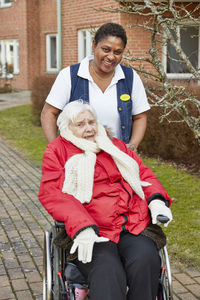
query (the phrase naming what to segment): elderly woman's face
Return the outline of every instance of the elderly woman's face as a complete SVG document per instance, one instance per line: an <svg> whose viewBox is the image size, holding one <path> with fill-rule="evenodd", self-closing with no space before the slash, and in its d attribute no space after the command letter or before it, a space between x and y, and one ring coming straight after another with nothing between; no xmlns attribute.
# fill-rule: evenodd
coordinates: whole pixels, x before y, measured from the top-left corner
<svg viewBox="0 0 200 300"><path fill-rule="evenodd" d="M79 138L83 138L88 140L95 141L95 137L97 134L97 125L96 121L94 117L90 111L86 110L86 111L79 113L76 118L74 122L70 122L69 124L69 128L75 136Z"/></svg>

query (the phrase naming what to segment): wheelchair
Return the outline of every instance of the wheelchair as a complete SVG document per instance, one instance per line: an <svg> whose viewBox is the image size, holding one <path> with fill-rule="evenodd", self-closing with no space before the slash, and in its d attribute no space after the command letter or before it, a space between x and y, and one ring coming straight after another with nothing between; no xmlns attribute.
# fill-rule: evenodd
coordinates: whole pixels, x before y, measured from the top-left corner
<svg viewBox="0 0 200 300"><path fill-rule="evenodd" d="M59 248L54 245L53 241L59 231L64 228L64 223L55 221L55 223L50 230L44 233L44 239L43 262L43 300L76 300L76 288L81 289L87 289L87 284L81 277L81 284L79 279L77 283L75 278L70 278L65 272L69 266L78 270L77 267L66 260L66 254L64 249ZM161 260L161 264L158 293L156 300L173 300L172 282L170 266L167 249L165 245L159 252ZM83 299L89 299L87 295L87 297ZM162 220L159 221L164 223Z"/></svg>

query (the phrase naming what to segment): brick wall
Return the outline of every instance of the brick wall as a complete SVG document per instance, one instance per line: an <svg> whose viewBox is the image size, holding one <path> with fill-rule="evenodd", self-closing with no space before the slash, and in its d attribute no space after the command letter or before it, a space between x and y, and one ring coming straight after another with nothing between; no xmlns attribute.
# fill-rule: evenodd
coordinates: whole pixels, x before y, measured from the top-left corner
<svg viewBox="0 0 200 300"><path fill-rule="evenodd" d="M129 14L127 15L122 15L121 18L121 24L126 30L128 38L127 49L128 51L129 49L129 56L132 57L142 57L149 58L149 50L151 47L151 42L150 37L151 39L149 32L148 32L141 28L137 27L129 27L126 25L135 25L138 21L138 17ZM152 70L151 64L143 63L144 68L148 71ZM132 65L137 68L139 64L140 63L134 62ZM140 23L142 23L142 17L140 17Z"/></svg>
<svg viewBox="0 0 200 300"><path fill-rule="evenodd" d="M11 39L19 39L19 62L20 74L15 76L11 81L14 88L26 89L28 85L27 66L27 59L28 55L27 48L27 33L26 28L27 30L26 7L26 0L17 1L12 3L12 6L8 8L4 8L0 9L0 40Z"/></svg>
<svg viewBox="0 0 200 300"><path fill-rule="evenodd" d="M46 72L46 33L57 33L57 0L18 0L13 2L11 7L0 9L0 40L9 39L18 39L19 43L19 74L15 75L13 79L10 81L13 88L22 89L31 89L34 78ZM0 85L4 84L5 80L0 79Z"/></svg>
<svg viewBox="0 0 200 300"><path fill-rule="evenodd" d="M57 0L40 0L40 14L39 18L40 26L40 74L42 75L47 72L46 71L46 34L53 34L57 33Z"/></svg>
<svg viewBox="0 0 200 300"><path fill-rule="evenodd" d="M27 50L28 54L27 61L27 67L28 83L28 87L31 88L33 78L39 73L40 67L40 32L39 11L39 0L31 1L33 0L27 0L26 3L27 7L26 8L27 30Z"/></svg>

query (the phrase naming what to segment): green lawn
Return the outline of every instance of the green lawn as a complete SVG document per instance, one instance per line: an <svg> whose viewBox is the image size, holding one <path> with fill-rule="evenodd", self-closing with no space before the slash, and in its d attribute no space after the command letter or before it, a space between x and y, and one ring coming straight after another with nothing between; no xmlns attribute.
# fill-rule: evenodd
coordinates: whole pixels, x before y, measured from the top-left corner
<svg viewBox="0 0 200 300"><path fill-rule="evenodd" d="M168 238L168 250L170 254L170 258L173 263L183 264L188 266L192 266L199 270L200 270L200 179L195 176L190 175L183 171L154 159L143 158L144 162L152 169L168 192L171 197L175 199L171 207L174 219L165 230ZM38 166L41 166L42 157L46 144L41 128L32 125L31 121L30 105L25 105L19 107L11 108L0 112L0 135L32 162Z"/></svg>
<svg viewBox="0 0 200 300"><path fill-rule="evenodd" d="M0 135L6 139L15 149L19 151L27 158L32 162L38 166L41 166L41 159L47 143L42 132L41 127L33 126L31 120L31 105L24 105L0 111Z"/></svg>
<svg viewBox="0 0 200 300"><path fill-rule="evenodd" d="M152 159L144 159L145 163L152 169L168 192L169 194L174 200L171 207L173 214L173 222L165 229L168 239L168 251L170 252L170 256L173 261L178 263L182 263L189 266L192 266L200 270L200 198L200 179L185 172L179 169Z"/></svg>

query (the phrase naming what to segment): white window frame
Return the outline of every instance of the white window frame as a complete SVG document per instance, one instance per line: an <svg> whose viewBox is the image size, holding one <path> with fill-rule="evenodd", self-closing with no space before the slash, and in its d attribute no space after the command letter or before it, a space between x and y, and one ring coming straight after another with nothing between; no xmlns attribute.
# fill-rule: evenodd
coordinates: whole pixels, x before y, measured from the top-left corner
<svg viewBox="0 0 200 300"><path fill-rule="evenodd" d="M46 37L46 71L49 72L58 72L58 60L59 62L58 53L58 34L47 34ZM56 38L56 66L54 69L51 65L51 38L53 38L51 37Z"/></svg>
<svg viewBox="0 0 200 300"><path fill-rule="evenodd" d="M92 54L92 34L90 29L79 29L78 32L78 61L80 62L83 58ZM84 47L84 42L85 44L86 47ZM86 39L85 43L84 40L84 39Z"/></svg>
<svg viewBox="0 0 200 300"><path fill-rule="evenodd" d="M1 77L6 78L4 77L8 77L12 78L13 76L14 75L19 74L19 44L18 40L14 40L8 39L10 40L0 40L1 48L1 54L0 61L2 64L2 73ZM13 73L8 74L6 71L6 67L5 66L7 62L7 48L11 43L13 47Z"/></svg>
<svg viewBox="0 0 200 300"><path fill-rule="evenodd" d="M168 78L171 79L189 79L193 77L194 76L190 73L167 73L167 45L164 45L163 48L162 53L163 53L162 57L162 61L164 69L164 70L166 73ZM198 69L200 69L200 25L188 23L184 24L179 25L179 31L181 27L186 26L190 27L192 26L197 27L199 28L198 39Z"/></svg>
<svg viewBox="0 0 200 300"><path fill-rule="evenodd" d="M10 2L8 3L5 2L5 0L0 0L0 8L4 8L11 7L12 3L11 5L11 2L15 2L15 0L10 0Z"/></svg>

